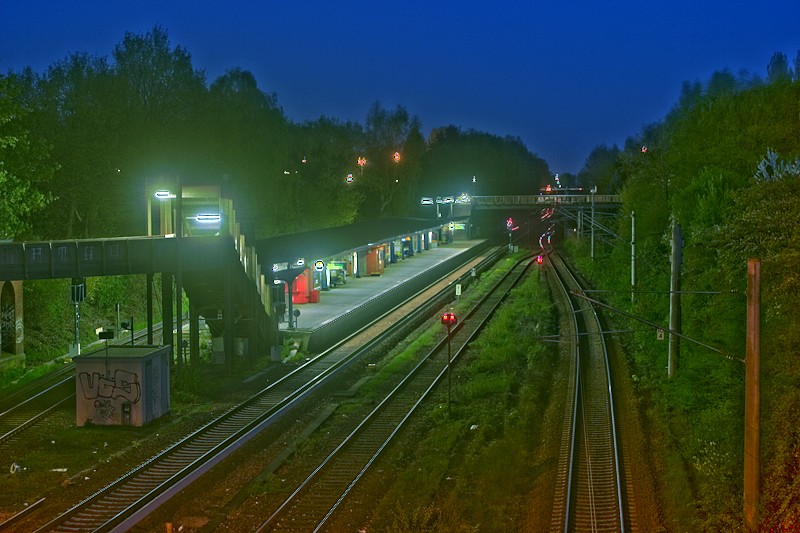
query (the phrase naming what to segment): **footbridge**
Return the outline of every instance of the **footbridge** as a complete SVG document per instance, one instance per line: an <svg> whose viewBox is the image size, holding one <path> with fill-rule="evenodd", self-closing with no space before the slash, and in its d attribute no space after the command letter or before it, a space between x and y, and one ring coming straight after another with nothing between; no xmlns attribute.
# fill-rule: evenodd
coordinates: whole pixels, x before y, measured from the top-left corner
<svg viewBox="0 0 800 533"><path fill-rule="evenodd" d="M489 196L472 196L472 207L478 210L485 209L527 209L539 207L558 206L570 206L575 205L579 206L600 205L615 205L620 204L620 195L593 194L541 194L537 195L511 195Z"/></svg>
<svg viewBox="0 0 800 533"><path fill-rule="evenodd" d="M247 338L253 348L274 344L275 332L268 314L269 305L266 278L262 273L254 249L246 244L244 238L235 230L230 234L207 236L150 236L83 240L0 243L0 280L20 281L61 278L80 280L86 277L143 274L147 276L147 315L148 343L153 342L153 296L154 274L161 274L161 307L163 324L173 323L173 307L177 316L183 316L182 298L176 296L175 287L182 287L189 299L189 343L190 357L199 356L199 316L204 318L214 336L221 337L227 364L231 364L235 338ZM176 341L165 335L165 342L182 346L183 331L179 326Z"/></svg>

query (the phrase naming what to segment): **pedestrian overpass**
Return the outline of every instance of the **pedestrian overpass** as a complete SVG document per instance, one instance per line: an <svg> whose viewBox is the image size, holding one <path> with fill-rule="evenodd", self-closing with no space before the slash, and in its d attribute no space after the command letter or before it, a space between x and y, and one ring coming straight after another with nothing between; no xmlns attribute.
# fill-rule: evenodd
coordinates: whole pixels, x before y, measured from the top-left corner
<svg viewBox="0 0 800 533"><path fill-rule="evenodd" d="M471 201L472 208L478 210L507 209L526 209L539 207L564 206L616 205L621 203L620 195L580 194L540 194L538 195L512 195L490 196L472 196Z"/></svg>

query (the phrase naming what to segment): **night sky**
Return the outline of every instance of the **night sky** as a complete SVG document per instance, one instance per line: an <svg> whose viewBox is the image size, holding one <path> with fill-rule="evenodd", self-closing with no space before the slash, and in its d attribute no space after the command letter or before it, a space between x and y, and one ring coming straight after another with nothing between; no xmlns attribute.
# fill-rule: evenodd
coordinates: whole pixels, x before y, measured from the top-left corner
<svg viewBox="0 0 800 533"><path fill-rule="evenodd" d="M497 0L493 2L447 1L251 1L86 1L0 0L0 72L30 67L39 72L75 51L108 57L127 31L144 34L158 24L169 33L171 46L182 46L191 54L195 68L205 70L208 83L232 67L252 71L263 91L277 94L278 102L292 121L327 117L364 122L369 105L377 100L388 110L399 104L421 119L425 136L432 128L452 124L495 134L520 137L531 151L546 159L552 172L578 172L594 145L620 145L646 125L660 120L678 99L682 81L707 81L713 71L728 68L735 76L743 69L766 78L766 66L774 52L784 52L792 65L800 45L800 0L747 0L575 1Z"/></svg>

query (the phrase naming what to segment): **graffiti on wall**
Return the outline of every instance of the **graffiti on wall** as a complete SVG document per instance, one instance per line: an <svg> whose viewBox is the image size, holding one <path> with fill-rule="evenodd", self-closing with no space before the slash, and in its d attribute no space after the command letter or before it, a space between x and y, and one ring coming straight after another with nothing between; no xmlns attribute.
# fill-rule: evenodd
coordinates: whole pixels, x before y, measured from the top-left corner
<svg viewBox="0 0 800 533"><path fill-rule="evenodd" d="M85 399L89 400L101 398L117 400L121 398L130 403L137 403L141 396L141 386L139 380L138 374L120 369L116 369L112 378L104 376L98 372L82 372L78 374L80 385Z"/></svg>
<svg viewBox="0 0 800 533"><path fill-rule="evenodd" d="M94 420L98 422L105 420L115 421L119 420L117 413L116 407L112 401L108 399L96 399L94 403L95 413Z"/></svg>
<svg viewBox="0 0 800 533"><path fill-rule="evenodd" d="M15 323L15 309L13 303L3 302L0 306L0 339L2 339L2 349L9 352L13 352L13 344L16 342L15 337L15 331L21 332L22 320L20 319L18 324Z"/></svg>
<svg viewBox="0 0 800 533"><path fill-rule="evenodd" d="M17 318L16 323L16 343L21 345L24 341L24 329L23 322L22 318Z"/></svg>

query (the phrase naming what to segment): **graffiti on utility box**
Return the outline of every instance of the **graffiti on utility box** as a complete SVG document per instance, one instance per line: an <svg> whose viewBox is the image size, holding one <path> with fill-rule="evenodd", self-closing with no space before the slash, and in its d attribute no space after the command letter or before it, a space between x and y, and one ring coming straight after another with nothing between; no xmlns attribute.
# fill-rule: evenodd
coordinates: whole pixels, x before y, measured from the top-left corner
<svg viewBox="0 0 800 533"><path fill-rule="evenodd" d="M141 396L141 388L138 375L135 373L119 369L114 372L113 380L104 376L98 372L82 372L78 374L80 385L85 399L89 400L100 398L108 398L116 400L121 398L131 403L137 403Z"/></svg>

